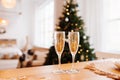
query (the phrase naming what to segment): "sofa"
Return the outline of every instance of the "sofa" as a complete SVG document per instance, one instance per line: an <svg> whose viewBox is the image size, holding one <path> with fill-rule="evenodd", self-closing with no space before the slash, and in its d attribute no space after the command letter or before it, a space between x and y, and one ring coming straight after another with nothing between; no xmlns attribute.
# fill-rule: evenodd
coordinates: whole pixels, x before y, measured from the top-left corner
<svg viewBox="0 0 120 80"><path fill-rule="evenodd" d="M28 46L27 48L28 44L27 42L25 46L23 49L19 49L17 46L17 42L16 39L0 39L0 70L4 69L8 69L21 68L21 66L20 57L24 54L26 55L25 59L22 63L23 67L27 67L40 66L44 64L47 54L49 49L45 48L35 47L35 46L31 49L34 50L34 55L36 55L36 59L33 59L34 56L32 56L27 54ZM28 66L25 65L29 64L28 65Z"/></svg>
<svg viewBox="0 0 120 80"><path fill-rule="evenodd" d="M31 49L30 49L25 53L21 56L20 56L17 68L31 67L42 66L45 62L47 55L47 54L49 50L45 48L33 48ZM33 51L33 52L32 53L32 51Z"/></svg>
<svg viewBox="0 0 120 80"><path fill-rule="evenodd" d="M0 62L0 70L11 69L19 68L31 67L42 66L44 63L47 56L48 50L49 49L44 49L38 50L38 49L34 51L34 56L35 54L37 56L35 60L35 57L33 60L33 56L29 55L25 53L26 56L25 59L22 64L24 65L21 67L21 65L20 60L19 60L22 55L17 55L17 54L13 56L6 54L2 56L1 55Z"/></svg>
<svg viewBox="0 0 120 80"><path fill-rule="evenodd" d="M0 60L0 70L11 69L15 69L17 67L18 63L18 59L8 59L10 60L6 59L2 60L4 59Z"/></svg>

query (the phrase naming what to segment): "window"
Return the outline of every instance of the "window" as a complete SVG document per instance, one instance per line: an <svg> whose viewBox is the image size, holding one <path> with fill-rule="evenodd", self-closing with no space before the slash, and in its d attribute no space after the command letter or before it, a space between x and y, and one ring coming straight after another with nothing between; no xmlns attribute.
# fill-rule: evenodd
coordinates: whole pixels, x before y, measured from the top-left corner
<svg viewBox="0 0 120 80"><path fill-rule="evenodd" d="M103 22L104 26L102 28L102 40L103 38L102 43L102 50L108 52L120 52L120 3L119 5L120 1L120 0L103 0L103 14L104 18L103 16L104 20L104 24Z"/></svg>
<svg viewBox="0 0 120 80"><path fill-rule="evenodd" d="M54 0L47 0L45 3L36 7L35 18L35 36L34 45L37 46L41 47L48 48L51 46L52 46L53 42L53 38L54 24Z"/></svg>

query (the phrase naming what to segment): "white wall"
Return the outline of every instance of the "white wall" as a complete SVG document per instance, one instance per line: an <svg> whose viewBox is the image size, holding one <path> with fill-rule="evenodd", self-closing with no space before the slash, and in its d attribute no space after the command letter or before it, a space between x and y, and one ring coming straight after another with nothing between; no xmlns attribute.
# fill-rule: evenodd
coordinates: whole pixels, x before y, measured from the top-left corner
<svg viewBox="0 0 120 80"><path fill-rule="evenodd" d="M10 38L10 39L12 38L17 39L18 47L21 48L25 45L26 36L28 36L31 43L32 41L33 34L32 30L33 32L34 20L34 5L32 0L20 0L22 1L21 4L22 5L18 5L22 8L18 8L17 11L17 12L21 11L22 13L22 15L17 15L19 14L15 12L13 13L6 11L1 14L0 15L2 17L9 20L9 24L10 25L6 26L6 33L4 34L0 34L0 39L5 38Z"/></svg>
<svg viewBox="0 0 120 80"><path fill-rule="evenodd" d="M55 28L56 26L56 24L60 23L59 22L59 17L62 16L63 7L64 3L65 0L54 0L55 2L55 13L54 11L55 15L55 18L54 16L55 20L54 19L55 23Z"/></svg>

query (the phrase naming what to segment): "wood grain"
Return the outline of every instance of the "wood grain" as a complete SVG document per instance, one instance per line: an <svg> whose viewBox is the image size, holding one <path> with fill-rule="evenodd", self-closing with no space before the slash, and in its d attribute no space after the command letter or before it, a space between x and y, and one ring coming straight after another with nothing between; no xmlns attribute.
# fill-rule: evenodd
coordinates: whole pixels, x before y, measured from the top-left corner
<svg viewBox="0 0 120 80"><path fill-rule="evenodd" d="M58 74L52 72L58 68L58 65L51 65L45 66L35 67L27 68L17 69L5 70L1 70L0 73L0 79L7 79L5 80L9 79L22 80L113 80L110 78L105 77L107 76L103 76L96 74L93 72L89 70L83 68L90 62L79 62L81 63L77 63L76 62L75 67L80 70L80 71L81 72L72 74L68 73ZM70 63L68 64L63 64L61 65L61 69L66 70L71 69L71 65Z"/></svg>

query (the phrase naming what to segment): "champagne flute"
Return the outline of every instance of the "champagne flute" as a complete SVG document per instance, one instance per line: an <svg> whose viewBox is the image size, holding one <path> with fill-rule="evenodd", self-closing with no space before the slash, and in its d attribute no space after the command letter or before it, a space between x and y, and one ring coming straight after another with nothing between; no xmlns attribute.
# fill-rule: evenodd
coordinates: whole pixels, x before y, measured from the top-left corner
<svg viewBox="0 0 120 80"><path fill-rule="evenodd" d="M75 58L75 56L78 50L79 40L79 32L69 32L68 36L69 40L69 45L70 51L72 55L72 67L70 71L71 73L75 73L79 71L78 70L74 68Z"/></svg>
<svg viewBox="0 0 120 80"><path fill-rule="evenodd" d="M65 32L61 31L57 31L54 33L55 45L55 49L58 56L58 65L59 63L58 67L59 66L58 70L54 71L57 73L64 73L64 71L60 69L61 61L61 56L64 49L65 41Z"/></svg>

